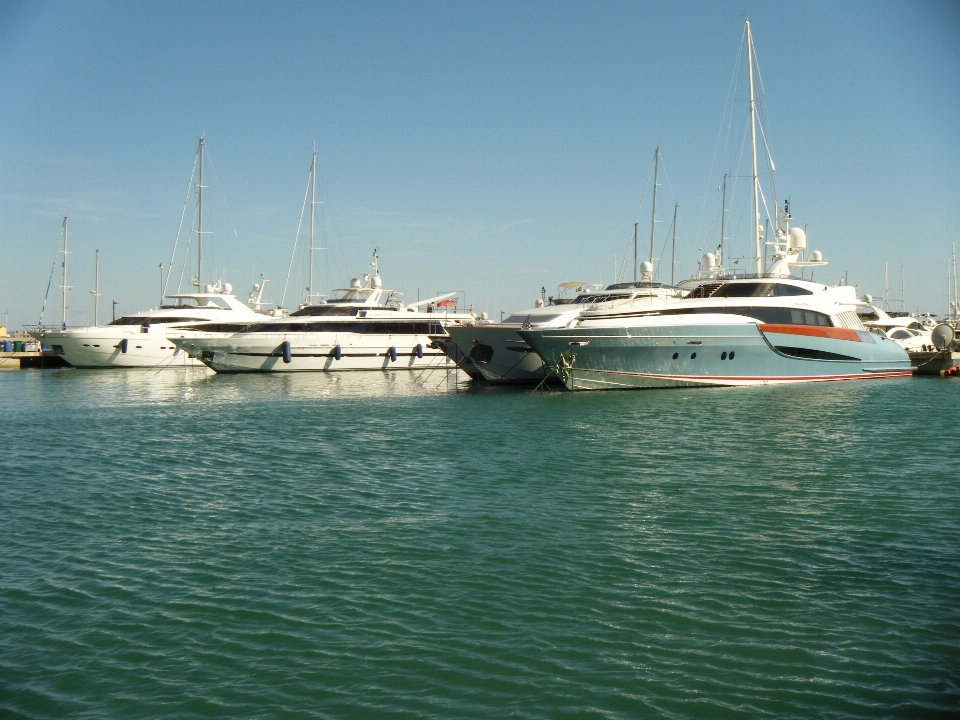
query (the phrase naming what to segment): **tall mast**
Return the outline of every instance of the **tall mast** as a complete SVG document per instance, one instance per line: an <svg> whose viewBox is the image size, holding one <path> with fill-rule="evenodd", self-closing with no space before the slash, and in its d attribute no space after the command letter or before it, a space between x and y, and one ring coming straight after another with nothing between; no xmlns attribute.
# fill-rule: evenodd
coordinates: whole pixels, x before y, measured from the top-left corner
<svg viewBox="0 0 960 720"><path fill-rule="evenodd" d="M960 287L957 287L957 243L950 243L950 248L953 253L953 317L955 318L960 317Z"/></svg>
<svg viewBox="0 0 960 720"><path fill-rule="evenodd" d="M202 228L202 220L203 216L202 209L202 192L204 188L203 181L203 159L204 139L202 136L199 141L198 151L199 159L198 203L198 261L197 282L198 292L202 287L202 235L204 234Z"/></svg>
<svg viewBox="0 0 960 720"><path fill-rule="evenodd" d="M94 325L99 327L98 313L99 297L102 295L99 292L99 251L98 248L95 252L95 289L89 292L94 296L94 318L95 320Z"/></svg>
<svg viewBox="0 0 960 720"><path fill-rule="evenodd" d="M883 311L889 311L888 295L889 293L888 266L888 262L885 262L885 273L884 277L883 298Z"/></svg>
<svg viewBox="0 0 960 720"><path fill-rule="evenodd" d="M62 225L63 243L62 278L62 314L61 329L66 329L67 290L71 288L67 284L67 255L69 254L68 247L68 217L64 216Z"/></svg>
<svg viewBox="0 0 960 720"><path fill-rule="evenodd" d="M726 196L726 190L728 173L725 173L723 177L721 200L721 227L720 250L720 263L722 266L724 255L725 227L726 204L725 200Z"/></svg>
<svg viewBox="0 0 960 720"><path fill-rule="evenodd" d="M672 245L671 258L671 285L674 285L674 269L675 255L676 233L678 203L675 203L675 206L673 222Z"/></svg>
<svg viewBox="0 0 960 720"><path fill-rule="evenodd" d="M314 149L312 160L310 179L311 189L310 237L309 244L309 269L308 292L307 302L312 305L314 296L314 259L313 255L314 251L315 205L316 169L316 152Z"/></svg>
<svg viewBox="0 0 960 720"><path fill-rule="evenodd" d="M906 311L905 294L904 269L904 268L901 265L901 311Z"/></svg>
<svg viewBox="0 0 960 720"><path fill-rule="evenodd" d="M637 279L637 229L638 223L635 221L633 229L633 260L634 258L633 267L633 281L636 283Z"/></svg>
<svg viewBox="0 0 960 720"><path fill-rule="evenodd" d="M651 223L650 246L650 253L649 260L652 266L653 262L654 248L655 217L656 211L657 185L659 151L659 147L657 147L655 151L654 164L654 176L653 191L652 206Z"/></svg>
<svg viewBox="0 0 960 720"><path fill-rule="evenodd" d="M752 154L753 209L753 231L755 242L755 252L757 275L762 275L763 271L761 256L761 248L759 202L758 172L757 167L756 126L753 44L749 18L745 22L747 41L750 99L749 106Z"/></svg>

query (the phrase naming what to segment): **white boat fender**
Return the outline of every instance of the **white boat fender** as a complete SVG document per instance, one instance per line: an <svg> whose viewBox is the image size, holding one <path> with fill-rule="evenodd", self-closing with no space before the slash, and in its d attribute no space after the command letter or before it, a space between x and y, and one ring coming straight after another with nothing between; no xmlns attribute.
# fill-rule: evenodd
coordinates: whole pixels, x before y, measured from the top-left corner
<svg viewBox="0 0 960 720"><path fill-rule="evenodd" d="M397 358L397 352L395 347L391 347L389 351L390 360L395 362Z"/></svg>
<svg viewBox="0 0 960 720"><path fill-rule="evenodd" d="M422 358L423 356L423 348L422 344L417 344L415 350L416 350L416 354L418 358Z"/></svg>
<svg viewBox="0 0 960 720"><path fill-rule="evenodd" d="M124 338L121 342L120 346L121 348L121 353L126 354L128 350L128 339Z"/></svg>
<svg viewBox="0 0 960 720"><path fill-rule="evenodd" d="M337 345L334 349L333 355L335 359L335 360L339 361L342 357L342 350L340 345Z"/></svg>
<svg viewBox="0 0 960 720"><path fill-rule="evenodd" d="M281 346L283 357L283 362L287 364L291 363L291 346L289 341L284 341Z"/></svg>

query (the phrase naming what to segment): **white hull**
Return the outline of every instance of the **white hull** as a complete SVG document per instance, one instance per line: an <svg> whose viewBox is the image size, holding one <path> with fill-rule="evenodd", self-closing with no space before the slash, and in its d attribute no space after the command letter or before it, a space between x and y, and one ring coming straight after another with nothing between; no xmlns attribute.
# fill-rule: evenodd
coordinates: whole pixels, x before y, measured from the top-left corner
<svg viewBox="0 0 960 720"><path fill-rule="evenodd" d="M104 327L48 332L41 336L43 344L52 349L72 366L82 368L134 367L154 368L193 366L202 366L200 362L190 357L167 338L165 326L152 326L147 333L140 332L140 326L106 326ZM126 350L122 347L126 340Z"/></svg>
<svg viewBox="0 0 960 720"><path fill-rule="evenodd" d="M442 349L435 347L427 335L367 335L344 333L305 333L299 334L267 333L227 336L212 334L208 338L199 333L193 333L188 337L174 338L175 342L188 353L216 371L222 373L261 372L331 372L348 371L425 370L455 368L455 363L447 358ZM284 361L283 342L290 342L289 362ZM339 346L340 358L335 357Z"/></svg>

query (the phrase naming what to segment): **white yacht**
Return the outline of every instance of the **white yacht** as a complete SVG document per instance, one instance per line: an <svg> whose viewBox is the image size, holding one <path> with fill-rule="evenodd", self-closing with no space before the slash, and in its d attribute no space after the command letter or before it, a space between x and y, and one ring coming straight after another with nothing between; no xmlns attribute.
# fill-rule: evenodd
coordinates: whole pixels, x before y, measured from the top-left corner
<svg viewBox="0 0 960 720"><path fill-rule="evenodd" d="M858 315L866 328L878 334L886 337L896 342L908 352L923 352L935 350L932 332L937 323L922 320L905 313L893 315L876 306L869 305L858 310ZM863 298L865 302L869 302L872 298L868 295Z"/></svg>
<svg viewBox="0 0 960 720"><path fill-rule="evenodd" d="M227 322L232 320L249 323L264 319L265 315L256 312L234 296L230 284L219 284L206 286L205 292L173 294L167 297L177 303L116 319L108 325L50 330L44 329L33 330L29 333L55 352L72 366L86 368L131 367L163 367L201 364L178 349L168 335L175 329L214 322Z"/></svg>
<svg viewBox="0 0 960 720"><path fill-rule="evenodd" d="M629 306L648 301L652 298L679 297L683 290L652 281L649 262L641 265L641 281L618 283L603 288L595 284L573 282L561 283L561 297L538 300L535 307L514 313L499 323L492 323L481 317L473 323L451 327L447 329L462 354L472 362L485 380L495 383L526 383L539 382L550 376L551 371L542 359L518 333L519 330L566 327L588 309ZM563 291L577 292L575 297L562 297Z"/></svg>
<svg viewBox="0 0 960 720"><path fill-rule="evenodd" d="M353 279L348 287L335 290L337 296L303 308L283 318L264 318L257 322L215 322L179 330L170 336L174 344L220 373L373 370L424 370L446 366L447 357L430 336L444 335L447 328L473 320L472 314L456 311L454 292L405 306L396 291L384 289L377 267L377 256L374 252L373 273Z"/></svg>

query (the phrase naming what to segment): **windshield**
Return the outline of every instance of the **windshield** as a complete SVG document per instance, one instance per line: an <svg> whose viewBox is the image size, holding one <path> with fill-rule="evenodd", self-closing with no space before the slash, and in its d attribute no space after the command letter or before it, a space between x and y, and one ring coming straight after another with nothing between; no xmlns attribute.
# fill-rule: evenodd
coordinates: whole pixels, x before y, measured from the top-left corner
<svg viewBox="0 0 960 720"><path fill-rule="evenodd" d="M530 322L537 323L543 323L552 321L566 314L566 313L542 315L540 314L522 313L512 315L506 318L503 322L505 324L522 324Z"/></svg>

